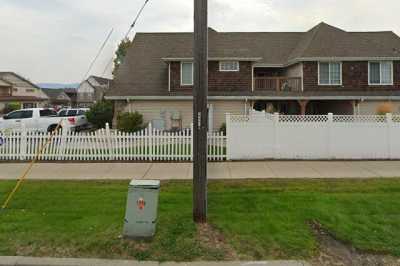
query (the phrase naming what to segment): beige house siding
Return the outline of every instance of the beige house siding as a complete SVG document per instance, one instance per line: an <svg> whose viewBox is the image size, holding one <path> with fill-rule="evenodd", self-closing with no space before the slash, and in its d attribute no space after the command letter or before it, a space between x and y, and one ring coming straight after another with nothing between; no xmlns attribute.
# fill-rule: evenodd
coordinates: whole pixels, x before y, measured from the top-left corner
<svg viewBox="0 0 400 266"><path fill-rule="evenodd" d="M130 101L129 103L120 101L115 104L115 116L120 112L134 112L136 111L142 114L146 124L154 120L161 119L165 120L166 128L170 129L172 125L171 117L175 114L175 115L179 114L181 118L183 128L188 128L191 126L193 114L192 110L193 108L192 101L158 101ZM213 130L218 130L225 121L225 113L240 114L244 114L246 109L245 105L245 101L208 101L213 114L212 119ZM116 116L113 120L116 121Z"/></svg>
<svg viewBox="0 0 400 266"><path fill-rule="evenodd" d="M382 104L386 102L382 101L363 101L365 102L360 102L358 107L356 107L356 114L358 111L360 115L375 115L377 112L378 107ZM392 101L393 109L393 113L396 114L400 114L400 101Z"/></svg>
<svg viewBox="0 0 400 266"><path fill-rule="evenodd" d="M0 114L3 114L4 109L6 106L7 105L3 102L0 102Z"/></svg>

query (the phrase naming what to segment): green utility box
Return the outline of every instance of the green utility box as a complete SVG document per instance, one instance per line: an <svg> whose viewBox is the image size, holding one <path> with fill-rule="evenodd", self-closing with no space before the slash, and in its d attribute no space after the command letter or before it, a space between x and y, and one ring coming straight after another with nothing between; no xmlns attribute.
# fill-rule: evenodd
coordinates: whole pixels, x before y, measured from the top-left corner
<svg viewBox="0 0 400 266"><path fill-rule="evenodd" d="M132 180L129 186L129 190L127 200L127 204L123 234L127 238L150 238L154 236L156 228L157 214L158 204L160 185L160 181L156 180Z"/></svg>

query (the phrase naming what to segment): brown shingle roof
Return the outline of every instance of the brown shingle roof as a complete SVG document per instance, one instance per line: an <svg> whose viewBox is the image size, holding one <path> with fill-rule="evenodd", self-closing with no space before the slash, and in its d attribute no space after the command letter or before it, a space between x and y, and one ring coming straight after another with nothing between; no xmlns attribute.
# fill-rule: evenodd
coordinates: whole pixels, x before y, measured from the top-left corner
<svg viewBox="0 0 400 266"><path fill-rule="evenodd" d="M9 82L0 78L0 86L5 87L9 87L13 85Z"/></svg>
<svg viewBox="0 0 400 266"><path fill-rule="evenodd" d="M367 57L400 57L400 38L392 32L347 32L324 23L321 23L305 33L302 39L296 48L292 52L289 59L290 61L299 60L307 58L340 57L360 58Z"/></svg>
<svg viewBox="0 0 400 266"><path fill-rule="evenodd" d="M71 100L69 96L65 93L64 89L54 89L42 88L42 91L48 96L51 101L61 101L70 102Z"/></svg>
<svg viewBox="0 0 400 266"><path fill-rule="evenodd" d="M351 58L366 57L393 57L400 58L400 38L392 32L347 32L324 23L321 23L307 32L217 32L213 30L209 30L209 58L231 57L242 58L262 58L257 63L272 65L286 65L302 59L319 57L347 57ZM193 33L138 33L128 51L126 58L118 71L107 96L168 96L168 66L163 62L163 58L189 58L193 57L192 49L193 45Z"/></svg>

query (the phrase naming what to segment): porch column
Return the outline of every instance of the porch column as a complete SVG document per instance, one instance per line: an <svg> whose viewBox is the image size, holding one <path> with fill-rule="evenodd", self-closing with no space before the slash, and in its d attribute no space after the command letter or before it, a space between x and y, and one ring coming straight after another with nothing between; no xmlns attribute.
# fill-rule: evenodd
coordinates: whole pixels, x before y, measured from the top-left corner
<svg viewBox="0 0 400 266"><path fill-rule="evenodd" d="M309 100L299 100L298 102L300 106L300 115L305 115L306 113L306 109L309 102Z"/></svg>
<svg viewBox="0 0 400 266"><path fill-rule="evenodd" d="M356 100L354 100L353 102L352 100L353 110L353 115L359 115L359 106L360 102Z"/></svg>

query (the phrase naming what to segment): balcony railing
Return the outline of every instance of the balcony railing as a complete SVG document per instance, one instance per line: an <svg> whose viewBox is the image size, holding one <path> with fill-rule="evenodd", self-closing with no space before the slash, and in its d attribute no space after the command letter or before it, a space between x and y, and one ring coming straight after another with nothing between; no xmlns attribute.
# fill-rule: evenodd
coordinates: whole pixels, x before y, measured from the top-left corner
<svg viewBox="0 0 400 266"><path fill-rule="evenodd" d="M302 89L302 79L299 77L255 77L254 80L254 89L257 90L262 90L283 91L301 91Z"/></svg>

